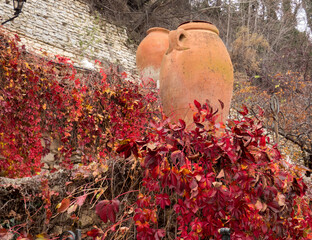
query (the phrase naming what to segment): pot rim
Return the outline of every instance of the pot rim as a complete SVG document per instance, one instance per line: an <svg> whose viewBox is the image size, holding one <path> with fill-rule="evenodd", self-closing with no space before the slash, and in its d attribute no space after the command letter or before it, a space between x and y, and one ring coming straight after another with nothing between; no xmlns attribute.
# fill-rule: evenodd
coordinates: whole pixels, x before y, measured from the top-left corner
<svg viewBox="0 0 312 240"><path fill-rule="evenodd" d="M148 34L155 31L159 31L164 32L169 34L170 30L166 29L167 28L157 27L151 27L153 28L149 28L147 31L147 35Z"/></svg>
<svg viewBox="0 0 312 240"><path fill-rule="evenodd" d="M186 30L191 30L200 29L209 30L214 32L218 35L219 35L219 31L215 25L208 21L198 20L191 20L193 21L189 21L181 23L178 27L178 28Z"/></svg>

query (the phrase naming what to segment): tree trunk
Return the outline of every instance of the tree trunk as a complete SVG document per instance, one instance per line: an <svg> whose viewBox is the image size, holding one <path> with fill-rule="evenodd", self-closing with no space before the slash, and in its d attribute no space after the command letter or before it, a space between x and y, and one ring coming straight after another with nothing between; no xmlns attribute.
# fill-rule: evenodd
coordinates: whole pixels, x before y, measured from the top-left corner
<svg viewBox="0 0 312 240"><path fill-rule="evenodd" d="M227 18L227 24L226 39L226 47L229 48L229 44L230 32L231 14L231 0L229 0L229 2L227 10L228 11Z"/></svg>

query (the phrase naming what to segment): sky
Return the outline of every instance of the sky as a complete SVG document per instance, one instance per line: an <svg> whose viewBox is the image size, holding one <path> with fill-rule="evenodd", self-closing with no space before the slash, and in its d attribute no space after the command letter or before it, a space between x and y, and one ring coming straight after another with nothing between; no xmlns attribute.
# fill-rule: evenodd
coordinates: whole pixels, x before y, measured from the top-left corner
<svg viewBox="0 0 312 240"><path fill-rule="evenodd" d="M307 16L305 11L302 7L298 10L297 17L297 28L300 32L304 32L305 30L309 35L311 40L312 38L312 32L310 28L308 28L307 20Z"/></svg>

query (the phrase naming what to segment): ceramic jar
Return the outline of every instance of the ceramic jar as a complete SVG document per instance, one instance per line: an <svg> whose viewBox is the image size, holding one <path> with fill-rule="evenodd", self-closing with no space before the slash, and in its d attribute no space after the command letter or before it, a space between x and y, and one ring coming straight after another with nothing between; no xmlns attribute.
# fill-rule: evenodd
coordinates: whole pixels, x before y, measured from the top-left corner
<svg viewBox="0 0 312 240"><path fill-rule="evenodd" d="M168 40L169 30L159 27L155 27L151 28L147 31L147 36L142 40L138 47L136 54L136 65L139 72L141 78L152 78L156 82L159 87L159 76L162 59L169 46L169 38Z"/></svg>
<svg viewBox="0 0 312 240"><path fill-rule="evenodd" d="M194 100L204 104L207 98L214 110L218 109L220 116L218 120L225 122L229 112L233 89L233 68L229 54L225 46L220 38L218 29L211 23L198 21L200 22L190 22L180 25L177 29L169 33L169 47L162 61L160 76L160 95L164 113L175 121L182 119L188 124L193 123L193 112L189 106L194 104ZM218 100L221 100L224 104L223 111Z"/></svg>

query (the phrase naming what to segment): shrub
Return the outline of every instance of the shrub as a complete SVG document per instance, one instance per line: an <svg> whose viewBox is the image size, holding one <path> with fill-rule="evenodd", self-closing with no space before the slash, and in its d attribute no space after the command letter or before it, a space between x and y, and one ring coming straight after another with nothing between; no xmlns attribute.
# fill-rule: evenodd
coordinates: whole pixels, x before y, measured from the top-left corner
<svg viewBox="0 0 312 240"><path fill-rule="evenodd" d="M132 142L131 148L124 145L118 149L132 149L133 154L139 158L144 171L143 188L138 196L134 219L137 229L137 239L159 239L165 236L169 239L212 239L219 238L218 229L225 227L230 227L232 234L232 239L311 239L312 212L308 205L308 200L304 198L306 187L301 178L282 158L277 146L269 144L269 139L265 134L260 121L247 117L248 111L246 107L242 112L244 119L229 121L227 129L220 123L216 123L212 109L206 104L202 105L195 101L198 112L193 115L197 127L189 131L185 129L185 124L182 120L177 124L164 123L154 124L148 142Z"/></svg>

